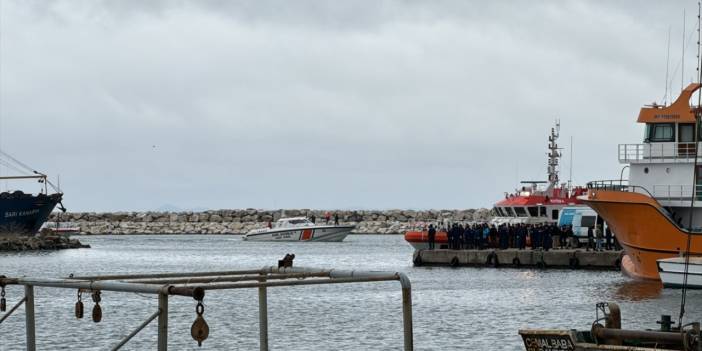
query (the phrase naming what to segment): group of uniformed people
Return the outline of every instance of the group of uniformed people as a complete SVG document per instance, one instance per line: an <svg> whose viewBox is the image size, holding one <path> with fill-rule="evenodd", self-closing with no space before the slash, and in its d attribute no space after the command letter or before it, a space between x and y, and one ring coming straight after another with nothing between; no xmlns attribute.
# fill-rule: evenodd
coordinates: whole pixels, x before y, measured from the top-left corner
<svg viewBox="0 0 702 351"><path fill-rule="evenodd" d="M560 227L555 224L505 224L497 225L485 223L464 224L458 223L448 223L435 226L431 223L427 229L429 249L434 249L436 245L436 232L446 232L448 241L447 245L449 249L506 249L510 248L525 249L529 246L532 250L537 249L548 250L554 248L576 248L580 246L579 240L575 235L571 226L564 226ZM606 233L606 245L601 245L598 239L596 248L605 247L609 250L614 248L616 244L612 245L612 234L608 227ZM595 249L595 243L591 238L591 233L588 239L587 249Z"/></svg>

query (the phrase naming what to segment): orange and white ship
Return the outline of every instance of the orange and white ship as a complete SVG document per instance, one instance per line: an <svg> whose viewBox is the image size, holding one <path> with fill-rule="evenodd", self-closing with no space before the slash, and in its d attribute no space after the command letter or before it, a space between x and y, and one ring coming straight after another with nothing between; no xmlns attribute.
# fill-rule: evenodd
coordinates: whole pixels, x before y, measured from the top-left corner
<svg viewBox="0 0 702 351"><path fill-rule="evenodd" d="M548 141L547 181L522 181L519 188L512 193L505 193L505 198L494 204L493 211L496 216L491 220L491 224L498 225L507 223L512 224L533 224L556 223L563 208L573 206L585 206L578 197L585 194L587 189L583 187L574 187L569 183L560 183L559 172L561 153L558 141L560 130L560 122L556 121L555 127L551 129ZM428 237L427 228L422 231L409 231L405 233L405 240L417 250L428 248ZM436 248L448 243L447 233L443 231L438 231L435 238Z"/></svg>
<svg viewBox="0 0 702 351"><path fill-rule="evenodd" d="M626 253L621 262L623 272L632 277L644 279L660 279L656 260L683 255L687 252L688 235L691 235L690 256L702 255L702 187L696 184L702 183L702 167L696 157L698 144L694 139L702 140L699 133L695 133L697 123L696 116L702 113L700 106L690 106L690 100L702 85L694 83L686 87L675 102L667 106L655 104L643 107L640 111L637 122L645 124L645 133L642 144L619 144L619 162L629 166L629 181L599 181L588 183L587 195L582 197L585 203L595 210L608 224Z"/></svg>

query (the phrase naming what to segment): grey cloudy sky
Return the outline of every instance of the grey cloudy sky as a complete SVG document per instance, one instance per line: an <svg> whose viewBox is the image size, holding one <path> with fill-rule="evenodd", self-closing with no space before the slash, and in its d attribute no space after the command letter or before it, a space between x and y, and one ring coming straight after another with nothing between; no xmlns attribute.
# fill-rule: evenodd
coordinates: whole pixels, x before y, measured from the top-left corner
<svg viewBox="0 0 702 351"><path fill-rule="evenodd" d="M692 1L647 3L638 1L171 1L0 1L0 147L41 171L60 176L67 208L73 211L138 210L155 209L167 204L183 208L461 208L488 207L521 179L545 179L546 137L555 117L562 119L562 147L574 136L574 179L580 183L595 179L618 179L617 144L641 142L642 128L634 123L641 105L664 99L668 33L671 28L670 77L674 94L680 91L683 7L687 12L687 35L696 28L697 3ZM696 38L690 36L685 63L685 83L694 78ZM568 149L562 179L568 178Z"/></svg>

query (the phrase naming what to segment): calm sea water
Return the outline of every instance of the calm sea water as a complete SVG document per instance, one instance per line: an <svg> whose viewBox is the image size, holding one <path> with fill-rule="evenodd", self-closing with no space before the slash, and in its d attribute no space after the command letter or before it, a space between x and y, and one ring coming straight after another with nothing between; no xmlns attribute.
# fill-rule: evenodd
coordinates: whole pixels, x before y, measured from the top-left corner
<svg viewBox="0 0 702 351"><path fill-rule="evenodd" d="M71 273L84 274L227 270L275 265L286 253L296 253L295 265L324 268L399 271L406 273L412 280L415 348L419 350L519 350L523 347L517 331L521 328L589 328L595 316L595 303L601 301L617 302L621 305L624 328L655 328L659 314L670 314L677 320L681 290L662 289L659 284L634 282L616 272L514 269L413 267L411 263L412 248L400 236L378 235L354 235L339 243L261 243L241 241L241 236L161 235L157 236L93 236L79 238L93 248L55 252L0 253L0 274L12 276L62 277ZM271 350L381 350L402 349L401 289L398 282L385 282L318 286L269 288L269 335ZM90 318L92 303L86 296L86 319L76 320L73 310L77 295L74 290L36 288L37 343L40 350L108 349L156 310L157 302L154 296L107 292L102 293L103 321L95 325ZM257 290L243 290L208 292L205 298L205 317L210 326L210 337L203 343L202 350L252 350L258 348ZM173 296L170 300L169 343L172 350L199 349L190 336L190 326L195 316L193 299ZM24 350L24 316L21 309L0 326L0 350ZM135 350L156 349L155 322L132 340L124 349ZM688 294L687 315L690 320L702 320L702 291L693 291ZM8 305L13 305L23 294L16 286L7 289Z"/></svg>

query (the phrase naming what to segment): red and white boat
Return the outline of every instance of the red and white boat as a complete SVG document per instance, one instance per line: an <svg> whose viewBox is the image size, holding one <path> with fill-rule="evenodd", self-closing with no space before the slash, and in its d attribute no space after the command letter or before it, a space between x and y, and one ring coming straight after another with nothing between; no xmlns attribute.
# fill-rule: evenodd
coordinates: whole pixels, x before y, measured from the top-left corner
<svg viewBox="0 0 702 351"><path fill-rule="evenodd" d="M490 221L493 225L525 223L523 224L555 223L558 221L561 208L573 206L586 206L577 197L587 193L587 189L583 187L574 187L567 183L560 183L559 174L559 166L561 154L557 141L559 136L560 124L557 120L555 127L551 129L548 147L548 181L523 181L520 188L511 193L505 193L505 198L494 204L493 210L495 217ZM407 231L404 239L417 250L428 248L428 240L427 227L420 231ZM443 231L437 231L435 242L437 249L448 243L447 233Z"/></svg>
<svg viewBox="0 0 702 351"><path fill-rule="evenodd" d="M355 225L317 225L305 217L292 217L279 219L268 228L255 229L244 235L243 240L248 241L311 241L334 242L341 242L355 227Z"/></svg>

